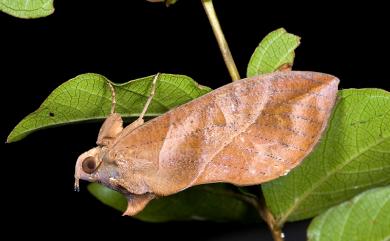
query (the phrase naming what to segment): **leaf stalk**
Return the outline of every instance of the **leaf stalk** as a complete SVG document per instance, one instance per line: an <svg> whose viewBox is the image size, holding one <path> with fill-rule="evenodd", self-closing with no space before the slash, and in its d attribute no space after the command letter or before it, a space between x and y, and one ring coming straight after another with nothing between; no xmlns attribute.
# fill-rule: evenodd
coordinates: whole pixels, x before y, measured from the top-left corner
<svg viewBox="0 0 390 241"><path fill-rule="evenodd" d="M267 207L264 198L261 194L259 198L258 196L258 203L257 208L261 217L267 224L271 232L274 241L284 241L284 235L280 226L272 214Z"/></svg>
<svg viewBox="0 0 390 241"><path fill-rule="evenodd" d="M231 53L229 47L222 30L218 19L213 5L212 0L201 0L203 6L207 15L213 31L219 46L221 52L226 66L233 81L241 79Z"/></svg>
<svg viewBox="0 0 390 241"><path fill-rule="evenodd" d="M258 212L261 217L266 223L270 230L274 241L284 241L284 235L282 231L281 225L280 225L272 214L267 207L267 206L263 195L261 191L258 195L252 195L240 194L243 201L245 201L254 207Z"/></svg>

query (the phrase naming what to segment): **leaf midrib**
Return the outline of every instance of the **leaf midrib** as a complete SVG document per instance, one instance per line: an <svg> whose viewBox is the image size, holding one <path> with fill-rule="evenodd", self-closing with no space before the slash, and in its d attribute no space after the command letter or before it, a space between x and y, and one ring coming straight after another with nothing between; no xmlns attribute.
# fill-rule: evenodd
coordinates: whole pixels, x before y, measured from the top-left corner
<svg viewBox="0 0 390 241"><path fill-rule="evenodd" d="M382 209L387 205L387 203L390 199L390 197L387 197L387 200L383 202L381 206L378 208L377 213L373 216L371 220L373 221L372 225L371 225L368 233L371 234L375 223L374 221L376 220L379 214L381 214ZM372 235L367 235L370 236ZM385 238L384 240L386 240Z"/></svg>
<svg viewBox="0 0 390 241"><path fill-rule="evenodd" d="M40 10L49 11L51 11L50 7L49 9L42 6L43 7L40 7L32 9L16 9L9 6L2 2L0 2L0 5L4 7L5 9L9 9L16 12L32 12ZM46 5L48 1L47 1L42 5Z"/></svg>
<svg viewBox="0 0 390 241"><path fill-rule="evenodd" d="M281 63L290 55L291 55L291 52L292 54L297 46L293 45L292 47L287 50L285 54L281 57L274 68L279 68L281 67Z"/></svg>
<svg viewBox="0 0 390 241"><path fill-rule="evenodd" d="M269 41L263 48L263 54L259 56L259 58L257 62L258 63L253 65L256 65L255 69L259 70L259 68L264 58L265 54L275 41L281 37L282 35L286 33L286 32L282 30L279 34Z"/></svg>
<svg viewBox="0 0 390 241"><path fill-rule="evenodd" d="M279 218L278 219L278 225L282 226L293 211L316 189L329 178L335 174L338 171L342 169L354 160L359 157L363 154L368 151L372 148L378 145L379 145L385 141L390 137L388 136L382 138L380 138L379 141L375 142L371 145L368 146L353 156L347 161L344 163L337 165L333 170L329 172L314 185L310 188L305 191L301 197L297 199L292 206L288 209L286 213Z"/></svg>

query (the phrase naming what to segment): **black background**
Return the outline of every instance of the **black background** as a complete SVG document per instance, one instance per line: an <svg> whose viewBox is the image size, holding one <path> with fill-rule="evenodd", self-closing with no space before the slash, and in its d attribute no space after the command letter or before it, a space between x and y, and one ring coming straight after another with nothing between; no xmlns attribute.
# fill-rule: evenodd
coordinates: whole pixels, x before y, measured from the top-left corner
<svg viewBox="0 0 390 241"><path fill-rule="evenodd" d="M50 92L65 81L81 73L92 72L103 74L114 82L123 82L159 72L185 74L192 77L200 83L215 88L230 81L218 48L205 14L199 1L181 1L167 9L163 4L154 4L142 1L57 1L55 3L56 10L54 14L46 18L31 20L16 19L0 12L0 26L1 62L0 69L2 114L1 137L4 141L11 130L24 116L35 110ZM81 193L73 193L73 176L75 160L79 154L94 145L100 123L89 123L55 128L38 132L17 143L2 144L2 199L4 211L2 215L9 227L15 227L21 231L13 232L15 238L25 234L33 238L83 237L90 238L150 239L189 240L272 240L266 229L262 224L217 224L210 222L177 222L162 224L150 224L123 217L117 212L101 204L88 194L83 184ZM390 18L385 6L377 3L371 5L355 3L345 6L327 1L316 1L309 4L298 4L295 0L287 4L280 2L215 0L215 6L222 26L241 75L244 76L249 58L259 42L267 33L280 27L302 37L302 43L296 52L294 69L320 71L338 76L341 80L340 88L356 88L373 87L389 89L388 62L390 51L388 34ZM285 232L288 240L305 240L305 229L309 222L305 221L286 225Z"/></svg>

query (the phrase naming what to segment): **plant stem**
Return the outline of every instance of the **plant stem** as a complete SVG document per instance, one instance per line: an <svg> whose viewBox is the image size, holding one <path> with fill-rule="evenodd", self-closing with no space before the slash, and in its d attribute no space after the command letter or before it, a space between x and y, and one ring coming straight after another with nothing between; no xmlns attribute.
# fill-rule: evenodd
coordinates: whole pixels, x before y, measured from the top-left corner
<svg viewBox="0 0 390 241"><path fill-rule="evenodd" d="M267 224L270 230L274 241L284 241L284 235L281 228L270 211L269 211L267 207L263 196L261 194L259 198L258 196L258 206L257 204L258 210L260 215Z"/></svg>
<svg viewBox="0 0 390 241"><path fill-rule="evenodd" d="M208 17L210 23L212 27L214 34L216 38L226 66L233 81L241 79L240 78L237 68L235 64L231 53L227 42L225 38L217 17L212 1L213 0L201 0L203 6Z"/></svg>
<svg viewBox="0 0 390 241"><path fill-rule="evenodd" d="M239 73L235 64L227 42L225 38L217 17L212 1L213 0L201 0L203 6L207 15L215 36L217 40L219 47L225 62L225 64L233 81L240 79ZM265 201L263 195L259 196L256 203L255 198L249 197L244 196L246 201L253 204L257 209L260 215L267 224L271 232L274 241L284 241L284 236L281 229L272 214L266 206Z"/></svg>
<svg viewBox="0 0 390 241"><path fill-rule="evenodd" d="M244 201L255 207L261 217L267 224L271 232L274 241L284 241L284 235L281 228L279 224L275 219L271 212L268 209L265 202L263 194L260 191L258 196L253 194L251 195L243 194L245 193L239 194L242 198L240 199Z"/></svg>

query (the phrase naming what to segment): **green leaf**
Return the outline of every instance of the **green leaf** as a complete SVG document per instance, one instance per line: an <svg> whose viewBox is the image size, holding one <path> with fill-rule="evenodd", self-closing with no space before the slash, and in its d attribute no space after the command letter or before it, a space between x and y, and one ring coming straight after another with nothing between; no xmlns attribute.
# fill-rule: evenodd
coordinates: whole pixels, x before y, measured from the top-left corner
<svg viewBox="0 0 390 241"><path fill-rule="evenodd" d="M154 3L165 2L165 5L168 7L171 5L175 4L177 1L178 0L146 0L146 1Z"/></svg>
<svg viewBox="0 0 390 241"><path fill-rule="evenodd" d="M247 222L254 221L260 221L256 210L245 198L245 196L234 191L230 185L224 184L211 184L192 187L188 189L171 196L163 197L151 201L141 213L135 216L139 220L151 222L161 222L183 220L202 220L225 221L243 221ZM97 183L90 183L87 189L99 200L105 204L123 212L127 204L126 198L119 193Z"/></svg>
<svg viewBox="0 0 390 241"><path fill-rule="evenodd" d="M10 15L20 18L36 18L48 16L54 12L53 0L0 0L0 10Z"/></svg>
<svg viewBox="0 0 390 241"><path fill-rule="evenodd" d="M100 201L106 205L116 209L123 212L126 210L127 205L127 201L125 196L118 192L97 183L90 183L87 187L88 191L95 197Z"/></svg>
<svg viewBox="0 0 390 241"><path fill-rule="evenodd" d="M165 3L167 7L176 3L178 1L176 0L166 0Z"/></svg>
<svg viewBox="0 0 390 241"><path fill-rule="evenodd" d="M286 32L286 29L280 28L270 33L261 41L259 45L254 52L249 62L247 70L247 77L255 76L276 71L281 67L285 65L292 66L294 59L295 55L294 50L299 46L300 42L300 37L294 35Z"/></svg>
<svg viewBox="0 0 390 241"><path fill-rule="evenodd" d="M262 185L262 189L268 206L280 225L287 221L301 220L315 216L328 208L351 198L357 194L371 188L390 184L390 93L380 89L347 89L339 92L340 98L332 116L326 133L314 151L304 160L302 164L286 176Z"/></svg>
<svg viewBox="0 0 390 241"><path fill-rule="evenodd" d="M36 111L30 114L21 121L8 136L7 142L12 142L20 140L29 134L37 130L49 127L90 120L102 119L106 118L110 111L112 101L110 88L105 77L97 74L82 74L64 83L54 90ZM207 87L201 86L187 76L167 74L161 74L157 82L156 92L145 116L157 116L176 106L180 105L196 98L212 90ZM116 112L120 113L124 117L137 117L142 110L150 91L153 76L149 76L131 81L123 84L113 84L116 91Z"/></svg>
<svg viewBox="0 0 390 241"><path fill-rule="evenodd" d="M361 241L383 241L390 240L390 186L378 188L367 191L357 196L351 200L329 209L324 213L314 219L310 225L308 231L308 237L310 241L342 241L346 240Z"/></svg>

